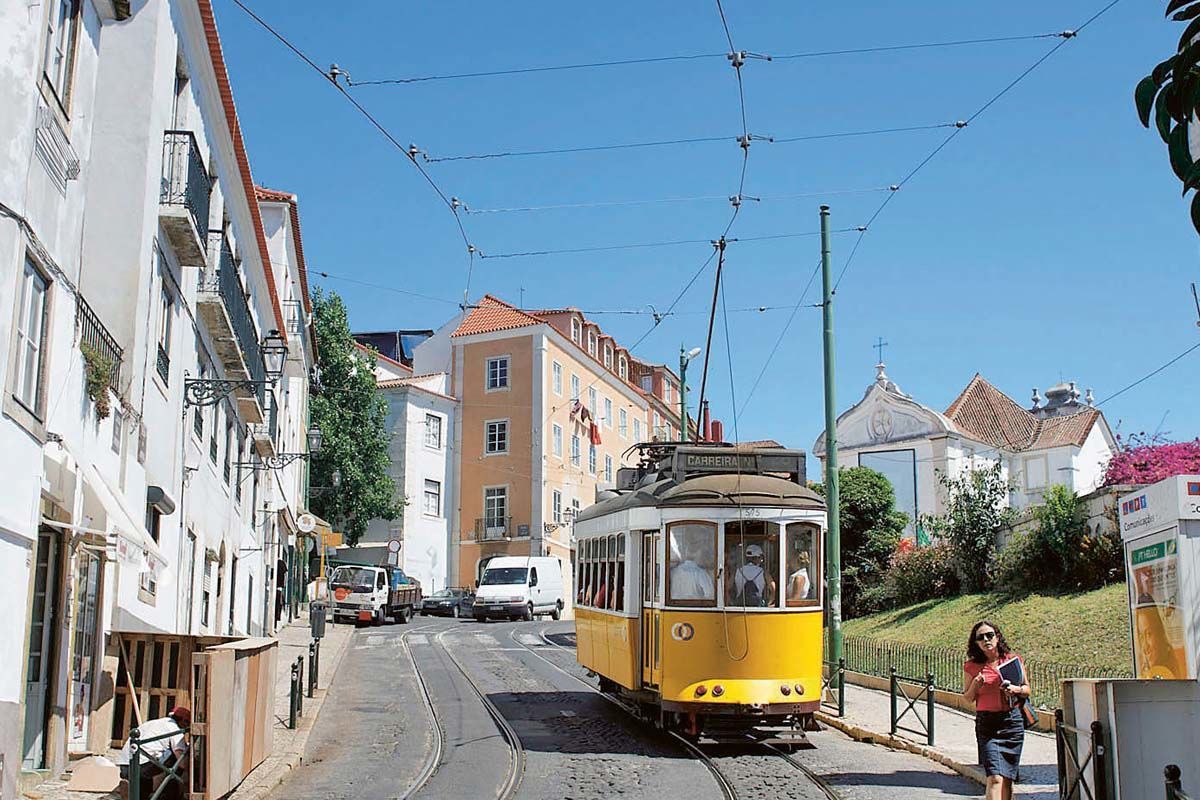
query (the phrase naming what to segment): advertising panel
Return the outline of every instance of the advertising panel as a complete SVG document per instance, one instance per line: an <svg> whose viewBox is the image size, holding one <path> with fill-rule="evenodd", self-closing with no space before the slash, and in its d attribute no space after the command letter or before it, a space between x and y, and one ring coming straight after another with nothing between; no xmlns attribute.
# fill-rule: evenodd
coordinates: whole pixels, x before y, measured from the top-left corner
<svg viewBox="0 0 1200 800"><path fill-rule="evenodd" d="M1183 610L1181 606L1177 527L1130 542L1126 547L1136 676L1143 679L1187 679L1186 636Z"/></svg>

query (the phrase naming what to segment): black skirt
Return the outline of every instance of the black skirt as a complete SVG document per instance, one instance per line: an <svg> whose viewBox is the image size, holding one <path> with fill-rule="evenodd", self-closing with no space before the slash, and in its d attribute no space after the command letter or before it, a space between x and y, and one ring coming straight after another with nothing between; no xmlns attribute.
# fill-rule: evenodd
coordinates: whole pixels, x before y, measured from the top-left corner
<svg viewBox="0 0 1200 800"><path fill-rule="evenodd" d="M999 712L977 711L975 724L979 761L987 776L998 775L1016 781L1024 737L1024 728L1019 709L1014 709Z"/></svg>

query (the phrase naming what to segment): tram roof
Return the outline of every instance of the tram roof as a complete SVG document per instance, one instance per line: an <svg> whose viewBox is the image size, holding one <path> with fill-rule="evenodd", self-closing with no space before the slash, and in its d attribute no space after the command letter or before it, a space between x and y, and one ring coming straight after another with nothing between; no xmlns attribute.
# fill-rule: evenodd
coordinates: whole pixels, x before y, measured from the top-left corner
<svg viewBox="0 0 1200 800"><path fill-rule="evenodd" d="M765 475L740 475L727 473L695 476L681 482L670 479L660 480L601 501L581 511L576 517L576 522L592 519L623 510L642 507L730 507L749 506L814 510L826 510L824 498L812 490L786 479Z"/></svg>

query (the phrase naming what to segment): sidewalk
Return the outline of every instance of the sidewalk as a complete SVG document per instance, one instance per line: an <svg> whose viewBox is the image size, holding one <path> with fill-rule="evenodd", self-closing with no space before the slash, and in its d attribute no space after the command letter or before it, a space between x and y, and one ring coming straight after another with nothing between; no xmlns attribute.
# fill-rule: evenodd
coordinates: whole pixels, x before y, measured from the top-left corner
<svg viewBox="0 0 1200 800"><path fill-rule="evenodd" d="M307 654L310 641L307 613L277 631L278 649L275 695L275 712L272 753L227 797L239 800L258 800L267 796L301 761L306 743L331 681L346 650L355 626L326 624L326 635L322 640L319 685L312 698L304 697L303 714L295 731L288 728L290 669L297 656L303 655L305 659L305 688L307 688ZM68 791L67 786L70 776L69 771L58 779L46 782L27 792L24 796L30 800L106 800L119 797L115 794Z"/></svg>
<svg viewBox="0 0 1200 800"><path fill-rule="evenodd" d="M288 729L290 670L298 655L305 658L304 684L307 691L308 647L311 640L306 613L278 631L279 646L275 694L275 714L272 753L227 797L233 800L258 800L265 797L286 778L287 774L301 763L306 744L331 682L346 650L355 625L327 623L321 644L319 682L312 698L304 697L303 716L297 720L297 729Z"/></svg>
<svg viewBox="0 0 1200 800"><path fill-rule="evenodd" d="M839 718L824 711L816 715L821 722L842 731L855 738L913 752L943 764L965 776L983 784L985 777L978 761L973 716L935 704L935 744L928 746L923 735L900 731L896 737L890 736L890 698L888 693L846 683L845 717ZM1015 788L1015 795L1033 800L1056 800L1058 795L1057 776L1057 757L1054 736L1027 731L1021 760L1020 779ZM921 724L910 713L900 721L904 727L922 730ZM924 701L916 705L924 720ZM901 698L899 710L903 712L905 703Z"/></svg>

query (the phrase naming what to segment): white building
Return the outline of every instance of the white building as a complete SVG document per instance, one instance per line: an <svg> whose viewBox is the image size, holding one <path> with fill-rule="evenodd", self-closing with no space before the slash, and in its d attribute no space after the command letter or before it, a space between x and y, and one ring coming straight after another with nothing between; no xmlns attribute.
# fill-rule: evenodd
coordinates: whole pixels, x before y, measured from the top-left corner
<svg viewBox="0 0 1200 800"><path fill-rule="evenodd" d="M440 373L396 378L381 377L377 385L388 402L387 426L390 436L390 475L405 502L401 516L390 522L382 520L372 521L357 548L348 548L339 554L347 559L383 562L387 557L388 540L399 540L400 548L397 562L407 574L420 580L425 595L448 586L452 575L451 520L457 505L457 486L453 464L453 451L457 400L447 393L448 375ZM381 369L394 370L396 362L389 359Z"/></svg>
<svg viewBox="0 0 1200 800"><path fill-rule="evenodd" d="M111 0L53 0L0 5L0 252L0 386L4 390L0 423L0 603L21 621L14 631L21 645L0 652L0 798L62 771L70 755L105 751L114 739L114 696L124 691L116 673L121 638L149 634L261 635L274 630L274 588L288 528L303 503L303 461L275 471L262 460L304 450L311 352L303 259L294 202L256 195L224 65L210 0L163 0L132 4ZM268 380L264 341L289 345L282 380Z"/></svg>
<svg viewBox="0 0 1200 800"><path fill-rule="evenodd" d="M1095 489L1101 484L1105 467L1116 450L1116 441L1101 411L1091 406L1091 391L1082 403L1074 383L1057 385L1048 390L1045 406L1035 388L1033 408L1026 410L978 374L943 413L917 402L886 375L884 364L879 364L875 381L869 385L861 400L837 418L838 465L843 468L866 466L884 474L895 488L897 508L910 516L909 535L914 535L920 515L944 513L944 495L938 475L956 476L971 468L985 468L1000 462L1002 475L1010 484L1009 505L1018 510L1038 503L1051 485L1064 485L1083 495ZM825 462L825 432L813 444L813 454Z"/></svg>

